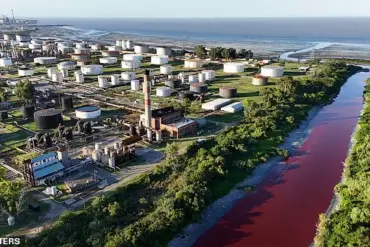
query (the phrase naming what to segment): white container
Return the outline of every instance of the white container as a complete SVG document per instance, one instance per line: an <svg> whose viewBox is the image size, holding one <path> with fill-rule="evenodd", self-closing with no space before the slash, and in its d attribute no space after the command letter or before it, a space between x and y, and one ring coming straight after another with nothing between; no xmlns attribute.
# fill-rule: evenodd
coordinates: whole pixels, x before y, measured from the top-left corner
<svg viewBox="0 0 370 247"><path fill-rule="evenodd" d="M134 48L134 52L137 54L141 54L150 52L149 51L149 46L145 45L135 45Z"/></svg>
<svg viewBox="0 0 370 247"><path fill-rule="evenodd" d="M155 65L159 65L168 64L169 60L169 57L167 56L162 55L164 56L152 56L151 59L151 64Z"/></svg>
<svg viewBox="0 0 370 247"><path fill-rule="evenodd" d="M136 54L124 54L123 56L123 60L127 61L142 60L142 55Z"/></svg>
<svg viewBox="0 0 370 247"><path fill-rule="evenodd" d="M57 65L58 69L61 70L65 69L68 70L74 70L76 67L76 63L75 63L71 61L64 61L66 62L62 62Z"/></svg>
<svg viewBox="0 0 370 247"><path fill-rule="evenodd" d="M114 85L119 85L120 84L119 75L112 75L110 76L111 82L111 84Z"/></svg>
<svg viewBox="0 0 370 247"><path fill-rule="evenodd" d="M225 63L224 66L224 72L227 73L240 73L244 72L245 67L243 63Z"/></svg>
<svg viewBox="0 0 370 247"><path fill-rule="evenodd" d="M210 81L214 80L216 76L216 72L213 70L205 70L201 72L205 74L205 79L206 81Z"/></svg>
<svg viewBox="0 0 370 247"><path fill-rule="evenodd" d="M75 74L75 79L77 83L84 83L84 76L81 71L75 71L74 76Z"/></svg>
<svg viewBox="0 0 370 247"><path fill-rule="evenodd" d="M116 64L117 62L117 58L115 57L102 57L104 58L99 58L99 62L102 64Z"/></svg>
<svg viewBox="0 0 370 247"><path fill-rule="evenodd" d="M52 78L52 74L53 74L56 72L56 68L54 67L50 67L52 68L48 68L47 71L48 78Z"/></svg>
<svg viewBox="0 0 370 247"><path fill-rule="evenodd" d="M171 95L171 88L167 87L158 87L156 90L156 95L159 97L170 97Z"/></svg>
<svg viewBox="0 0 370 247"><path fill-rule="evenodd" d="M140 68L141 64L140 60L123 60L121 63L121 67L124 69L136 69Z"/></svg>
<svg viewBox="0 0 370 247"><path fill-rule="evenodd" d="M118 46L122 47L122 41L120 40L116 40L116 46Z"/></svg>
<svg viewBox="0 0 370 247"><path fill-rule="evenodd" d="M133 49L134 48L133 41L129 40L126 40L125 45L126 43L126 49Z"/></svg>
<svg viewBox="0 0 370 247"><path fill-rule="evenodd" d="M189 83L196 83L197 81L197 79L195 75L189 75Z"/></svg>
<svg viewBox="0 0 370 247"><path fill-rule="evenodd" d="M51 77L52 81L54 82L61 83L63 81L63 77L62 72L54 72Z"/></svg>
<svg viewBox="0 0 370 247"><path fill-rule="evenodd" d="M284 68L279 66L265 66L261 68L261 75L267 77L282 77L284 74Z"/></svg>
<svg viewBox="0 0 370 247"><path fill-rule="evenodd" d="M103 66L101 65L97 65L93 64L95 65L86 65L81 67L81 70L84 75L98 75L103 73Z"/></svg>
<svg viewBox="0 0 370 247"><path fill-rule="evenodd" d="M105 76L98 76L98 84L100 88L106 88L108 85L108 78Z"/></svg>
<svg viewBox="0 0 370 247"><path fill-rule="evenodd" d="M201 60L191 59L193 60L185 60L184 65L185 68L195 69L200 68L203 66L203 61Z"/></svg>
<svg viewBox="0 0 370 247"><path fill-rule="evenodd" d="M63 79L64 78L68 78L69 76L69 71L66 69L62 69L61 71Z"/></svg>
<svg viewBox="0 0 370 247"><path fill-rule="evenodd" d="M12 66L10 65L12 65L12 59L10 58L0 58L0 67Z"/></svg>
<svg viewBox="0 0 370 247"><path fill-rule="evenodd" d="M34 70L29 68L27 69L18 69L18 75L21 76L32 76L34 74Z"/></svg>
<svg viewBox="0 0 370 247"><path fill-rule="evenodd" d="M140 81L138 80L132 80L131 83L131 90L134 91L139 91L140 89Z"/></svg>
<svg viewBox="0 0 370 247"><path fill-rule="evenodd" d="M161 66L160 67L160 74L163 74L168 75L172 74L173 70L172 66L170 65L163 65Z"/></svg>
<svg viewBox="0 0 370 247"><path fill-rule="evenodd" d="M170 47L157 47L156 50L156 54L158 55L162 55L171 56L172 54L172 48Z"/></svg>
<svg viewBox="0 0 370 247"><path fill-rule="evenodd" d="M122 72L121 75L122 80L126 81L130 81L135 79L136 77L136 76L135 72Z"/></svg>
<svg viewBox="0 0 370 247"><path fill-rule="evenodd" d="M204 83L206 81L206 77L204 73L199 73L198 77L198 81L201 83Z"/></svg>

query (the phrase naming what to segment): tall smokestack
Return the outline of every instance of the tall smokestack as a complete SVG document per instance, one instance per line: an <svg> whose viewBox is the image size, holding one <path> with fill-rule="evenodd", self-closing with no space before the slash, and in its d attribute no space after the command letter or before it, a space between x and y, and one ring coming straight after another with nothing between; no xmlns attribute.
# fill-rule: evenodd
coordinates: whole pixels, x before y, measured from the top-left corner
<svg viewBox="0 0 370 247"><path fill-rule="evenodd" d="M151 123L152 119L151 102L150 93L151 95L151 89L150 72L149 70L146 70L144 76L144 81L143 85L144 91L145 111L145 127L147 127L147 135L148 141L152 142L152 132L151 127L152 127Z"/></svg>

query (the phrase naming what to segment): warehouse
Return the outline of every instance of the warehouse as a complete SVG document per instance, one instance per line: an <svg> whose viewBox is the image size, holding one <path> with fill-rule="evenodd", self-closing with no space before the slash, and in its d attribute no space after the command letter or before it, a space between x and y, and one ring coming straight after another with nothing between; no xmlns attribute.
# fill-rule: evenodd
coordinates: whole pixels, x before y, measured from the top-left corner
<svg viewBox="0 0 370 247"><path fill-rule="evenodd" d="M230 99L218 99L202 104L202 109L207 110L213 111L220 110L222 107L227 105L231 103L233 101Z"/></svg>

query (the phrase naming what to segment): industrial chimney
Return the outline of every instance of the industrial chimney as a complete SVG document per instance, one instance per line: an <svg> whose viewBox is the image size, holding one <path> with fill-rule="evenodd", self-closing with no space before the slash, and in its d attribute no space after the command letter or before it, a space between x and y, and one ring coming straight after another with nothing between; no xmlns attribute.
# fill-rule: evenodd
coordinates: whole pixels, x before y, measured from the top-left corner
<svg viewBox="0 0 370 247"><path fill-rule="evenodd" d="M144 76L144 80L143 87L144 91L145 111L145 126L147 129L147 137L149 142L151 142L153 138L152 137L152 128L151 123L152 119L151 102L150 96L151 92L151 89L150 72L149 70L146 70Z"/></svg>

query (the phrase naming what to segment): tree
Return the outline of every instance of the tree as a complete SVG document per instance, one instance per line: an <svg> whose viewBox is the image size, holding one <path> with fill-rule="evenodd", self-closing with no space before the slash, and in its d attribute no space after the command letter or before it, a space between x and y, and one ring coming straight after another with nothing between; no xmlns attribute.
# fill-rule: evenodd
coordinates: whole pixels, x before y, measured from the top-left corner
<svg viewBox="0 0 370 247"><path fill-rule="evenodd" d="M196 45L194 51L195 55L196 55L200 58L204 59L205 58L207 54L207 50L206 50L205 46L201 45Z"/></svg>
<svg viewBox="0 0 370 247"><path fill-rule="evenodd" d="M209 55L212 60L214 60L218 59L222 57L222 52L223 48L221 47L217 47L215 48L211 48L209 52Z"/></svg>
<svg viewBox="0 0 370 247"><path fill-rule="evenodd" d="M222 51L222 57L225 59L230 59L231 58L231 54L229 49L227 48L223 48Z"/></svg>
<svg viewBox="0 0 370 247"><path fill-rule="evenodd" d="M232 48L228 48L228 50L230 58L234 59L238 56L237 55L236 49Z"/></svg>
<svg viewBox="0 0 370 247"><path fill-rule="evenodd" d="M32 101L34 97L35 89L31 82L29 80L25 80L23 81L19 81L16 86L16 95L20 98L27 103L28 102Z"/></svg>
<svg viewBox="0 0 370 247"><path fill-rule="evenodd" d="M177 144L175 143L171 143L173 144L167 144L165 152L166 156L166 160L167 164L172 165L175 163L177 163L178 157L179 148Z"/></svg>
<svg viewBox="0 0 370 247"><path fill-rule="evenodd" d="M287 95L295 93L298 87L298 85L297 81L295 81L293 77L289 76L285 76L279 80L277 84L278 84L278 86L282 91L285 94L283 95Z"/></svg>

